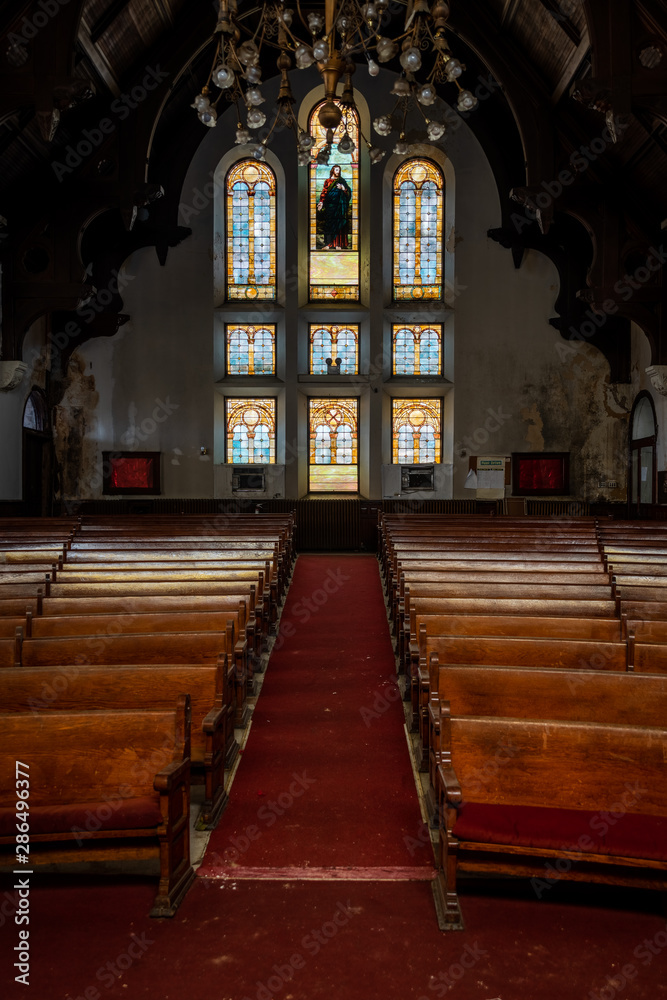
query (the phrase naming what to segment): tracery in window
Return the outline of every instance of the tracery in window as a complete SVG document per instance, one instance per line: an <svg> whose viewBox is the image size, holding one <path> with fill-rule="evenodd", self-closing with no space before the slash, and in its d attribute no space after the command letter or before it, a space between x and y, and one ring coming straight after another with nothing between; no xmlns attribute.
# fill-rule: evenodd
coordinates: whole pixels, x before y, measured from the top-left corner
<svg viewBox="0 0 667 1000"><path fill-rule="evenodd" d="M276 187L275 174L266 164L251 159L241 161L229 169L226 181L227 215L227 299L276 299L276 210L275 205Z"/></svg>
<svg viewBox="0 0 667 1000"><path fill-rule="evenodd" d="M333 143L327 143L327 131L319 122L319 112L324 100L314 108L309 118L309 131L314 141L309 182L309 299L314 300L359 300L359 122L356 110L335 100L342 113L342 119L333 136ZM345 154L338 148L346 133L354 147Z"/></svg>
<svg viewBox="0 0 667 1000"><path fill-rule="evenodd" d="M235 464L275 464L276 399L271 397L263 398L225 399L226 412L227 462Z"/></svg>
<svg viewBox="0 0 667 1000"><path fill-rule="evenodd" d="M311 324L309 331L310 355L310 374L328 374L327 359L335 363L339 357L341 362L340 374L358 374L358 325Z"/></svg>
<svg viewBox="0 0 667 1000"><path fill-rule="evenodd" d="M444 184L442 172L434 163L425 159L412 159L403 163L394 174L393 216L394 234L393 265L393 299L442 299L443 192Z"/></svg>
<svg viewBox="0 0 667 1000"><path fill-rule="evenodd" d="M441 462L441 442L442 404L440 399L427 399L410 398L392 400L392 462L400 464L415 464Z"/></svg>
<svg viewBox="0 0 667 1000"><path fill-rule="evenodd" d="M275 324L267 324L259 326L243 324L227 324L226 329L226 375L275 375Z"/></svg>
<svg viewBox="0 0 667 1000"><path fill-rule="evenodd" d="M357 492L359 476L358 457L358 398L343 398L309 399L309 492Z"/></svg>
<svg viewBox="0 0 667 1000"><path fill-rule="evenodd" d="M394 375L442 375L442 324L393 324L392 329L392 370Z"/></svg>

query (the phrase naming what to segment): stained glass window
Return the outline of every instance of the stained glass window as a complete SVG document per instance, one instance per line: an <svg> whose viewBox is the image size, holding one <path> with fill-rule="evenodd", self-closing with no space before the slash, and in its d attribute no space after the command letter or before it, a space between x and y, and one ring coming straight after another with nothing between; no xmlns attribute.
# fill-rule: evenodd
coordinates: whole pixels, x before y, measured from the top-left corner
<svg viewBox="0 0 667 1000"><path fill-rule="evenodd" d="M275 256L276 218L275 200L276 184L273 171L265 164L252 159L238 162L228 172L226 182L227 212L227 295L229 299L276 299L276 260Z"/></svg>
<svg viewBox="0 0 667 1000"><path fill-rule="evenodd" d="M401 165L394 176L393 219L394 228L393 275L394 299L442 299L442 267L443 201L444 185L442 172L433 162L423 159L411 159Z"/></svg>
<svg viewBox="0 0 667 1000"><path fill-rule="evenodd" d="M392 328L392 358L394 375L442 375L442 327L439 323L435 325L411 324L394 324Z"/></svg>
<svg viewBox="0 0 667 1000"><path fill-rule="evenodd" d="M225 402L226 414L227 462L235 464L275 464L276 398L251 398L237 399L227 398Z"/></svg>
<svg viewBox="0 0 667 1000"><path fill-rule="evenodd" d="M226 326L226 375L275 375L275 324L265 324L260 326L231 324Z"/></svg>
<svg viewBox="0 0 667 1000"><path fill-rule="evenodd" d="M328 374L327 358L335 364L339 357L341 362L340 374L358 374L358 325L332 325L310 324L310 374Z"/></svg>
<svg viewBox="0 0 667 1000"><path fill-rule="evenodd" d="M341 122L334 132L331 144L327 143L327 131L319 121L319 112L325 102L321 102L312 111L309 122L309 131L314 140L312 150L313 160L310 167L309 192L310 221L309 226L309 296L311 300L359 300L359 121L356 109L343 105L336 98L335 103L342 112ZM354 146L347 154L340 151L339 144L347 133Z"/></svg>
<svg viewBox="0 0 667 1000"><path fill-rule="evenodd" d="M309 492L358 492L358 398L336 398L316 399L310 398L309 403Z"/></svg>
<svg viewBox="0 0 667 1000"><path fill-rule="evenodd" d="M408 399L392 399L392 462L400 464L415 464L441 462L441 433L442 405L440 399Z"/></svg>

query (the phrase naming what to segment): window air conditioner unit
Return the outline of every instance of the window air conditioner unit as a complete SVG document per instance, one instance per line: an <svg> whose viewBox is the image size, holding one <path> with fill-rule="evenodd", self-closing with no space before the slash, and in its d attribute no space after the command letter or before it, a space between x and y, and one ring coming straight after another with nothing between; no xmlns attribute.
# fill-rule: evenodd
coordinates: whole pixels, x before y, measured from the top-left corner
<svg viewBox="0 0 667 1000"><path fill-rule="evenodd" d="M256 467L234 467L232 474L232 493L261 493L265 492L265 471L264 467L258 466Z"/></svg>
<svg viewBox="0 0 667 1000"><path fill-rule="evenodd" d="M418 491L433 491L435 488L434 469L434 465L418 465L414 466L401 466L401 492Z"/></svg>

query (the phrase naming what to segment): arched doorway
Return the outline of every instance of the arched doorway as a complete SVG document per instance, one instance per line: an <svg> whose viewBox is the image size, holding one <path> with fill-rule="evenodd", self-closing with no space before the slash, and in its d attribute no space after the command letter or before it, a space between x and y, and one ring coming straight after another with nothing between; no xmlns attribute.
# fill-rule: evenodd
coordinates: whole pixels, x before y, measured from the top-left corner
<svg viewBox="0 0 667 1000"><path fill-rule="evenodd" d="M657 427L654 404L650 394L646 391L639 393L634 403L631 416L629 441L628 500L629 512L631 516L641 516L643 508L656 502L656 449Z"/></svg>
<svg viewBox="0 0 667 1000"><path fill-rule="evenodd" d="M52 442L47 402L42 390L35 387L31 390L25 405L23 417L23 502L26 516L45 516L51 513Z"/></svg>

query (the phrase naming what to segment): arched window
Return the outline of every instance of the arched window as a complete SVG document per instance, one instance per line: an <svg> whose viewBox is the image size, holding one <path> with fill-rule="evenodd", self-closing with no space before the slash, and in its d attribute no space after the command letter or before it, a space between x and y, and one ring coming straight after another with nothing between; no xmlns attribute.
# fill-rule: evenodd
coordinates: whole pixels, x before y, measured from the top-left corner
<svg viewBox="0 0 667 1000"><path fill-rule="evenodd" d="M648 393L641 393L635 401L630 424L630 462L628 498L630 504L639 510L640 505L655 503L656 495L655 485L656 475L656 442L657 436L655 412L652 399Z"/></svg>
<svg viewBox="0 0 667 1000"><path fill-rule="evenodd" d="M36 388L32 388L25 405L23 417L23 428L43 433L49 431L49 421L48 410L46 400L42 390Z"/></svg>
<svg viewBox="0 0 667 1000"><path fill-rule="evenodd" d="M226 375L275 375L275 324L266 324L262 326L231 324L226 326Z"/></svg>
<svg viewBox="0 0 667 1000"><path fill-rule="evenodd" d="M392 462L400 464L436 463L441 461L441 440L442 404L440 399L392 399Z"/></svg>
<svg viewBox="0 0 667 1000"><path fill-rule="evenodd" d="M226 180L227 218L227 299L272 300L276 298L276 207L276 181L272 169L265 164L252 159L241 161L229 169Z"/></svg>
<svg viewBox="0 0 667 1000"><path fill-rule="evenodd" d="M336 398L316 399L310 398L309 403L309 492L358 492L358 398Z"/></svg>
<svg viewBox="0 0 667 1000"><path fill-rule="evenodd" d="M335 363L337 358L341 359L340 374L358 374L358 325L334 325L310 324L310 374L327 374L327 359L331 359Z"/></svg>
<svg viewBox="0 0 667 1000"><path fill-rule="evenodd" d="M442 274L443 207L444 181L441 171L432 161L420 158L407 160L395 171L393 187L393 221L394 227L393 270L393 292L395 300L414 299L443 299Z"/></svg>
<svg viewBox="0 0 667 1000"><path fill-rule="evenodd" d="M442 375L442 325L404 324L394 324L392 328L392 370L394 375Z"/></svg>
<svg viewBox="0 0 667 1000"><path fill-rule="evenodd" d="M226 399L226 416L227 462L235 464L275 464L275 451L276 399L268 398Z"/></svg>
<svg viewBox="0 0 667 1000"><path fill-rule="evenodd" d="M359 119L355 109L343 104L336 98L335 103L342 112L341 122L330 137L319 119L319 112L326 102L322 101L313 109L309 118L309 132L314 141L312 149L313 159L309 168L309 299L314 300L359 300ZM346 153L340 149L341 144L350 147Z"/></svg>

